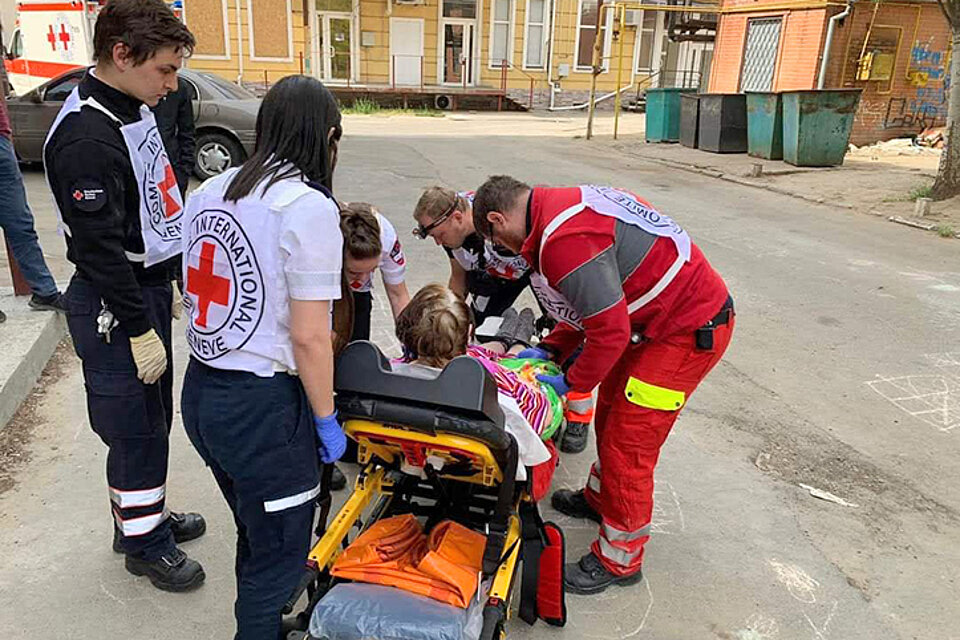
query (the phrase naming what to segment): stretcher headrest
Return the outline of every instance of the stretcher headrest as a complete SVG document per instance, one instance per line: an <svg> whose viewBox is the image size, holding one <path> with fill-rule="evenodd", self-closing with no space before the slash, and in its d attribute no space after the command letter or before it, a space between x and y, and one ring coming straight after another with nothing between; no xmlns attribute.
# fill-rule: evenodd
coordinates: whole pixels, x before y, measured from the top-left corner
<svg viewBox="0 0 960 640"><path fill-rule="evenodd" d="M504 417L499 405L496 383L479 361L467 356L456 357L433 379L417 377L393 371L389 359L370 341L355 341L347 346L337 361L334 386L337 394L337 405L342 417L371 420L398 424L433 433L439 430L477 438L502 451L508 449L511 438L503 429Z"/></svg>

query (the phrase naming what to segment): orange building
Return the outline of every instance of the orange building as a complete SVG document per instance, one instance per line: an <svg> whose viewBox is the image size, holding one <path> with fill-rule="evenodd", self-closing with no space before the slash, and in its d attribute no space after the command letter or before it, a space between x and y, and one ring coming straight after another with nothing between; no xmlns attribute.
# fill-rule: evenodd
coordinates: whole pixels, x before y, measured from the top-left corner
<svg viewBox="0 0 960 640"><path fill-rule="evenodd" d="M850 141L856 145L919 133L925 128L943 126L946 118L950 39L950 28L935 0L842 2L765 0L723 0L709 84L710 93L730 93L742 91L786 91L818 88L830 18L847 13L836 21L823 80L823 88L861 88L863 92Z"/></svg>

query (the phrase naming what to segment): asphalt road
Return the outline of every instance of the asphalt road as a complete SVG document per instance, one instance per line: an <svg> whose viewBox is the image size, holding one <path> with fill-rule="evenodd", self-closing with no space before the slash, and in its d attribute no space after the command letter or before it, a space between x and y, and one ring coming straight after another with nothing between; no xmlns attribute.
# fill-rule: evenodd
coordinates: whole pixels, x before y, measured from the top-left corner
<svg viewBox="0 0 960 640"><path fill-rule="evenodd" d="M509 638L719 638L733 640L866 640L902 638L960 639L960 535L960 244L865 216L668 168L613 149L609 142L574 139L578 124L515 116L445 118L349 118L334 188L342 199L373 201L397 224L408 257L411 289L447 278L446 257L439 248L409 236L410 212L422 188L435 184L474 188L489 174L508 173L532 183L603 182L636 190L683 224L728 282L737 304L738 328L728 355L693 397L664 449L657 476L655 532L647 551L643 583L592 597L568 597L570 624L563 630L511 622ZM4 638L231 638L234 526L211 478L175 422L169 495L172 508L203 511L209 522L208 536L184 547L207 567L208 583L195 594L158 593L144 579L130 577L112 552L103 468L105 449L87 427L78 361L64 349L42 394L14 426L30 433L12 489L0 496L0 625ZM50 223L42 175L27 174L28 191L41 223L43 244L61 278L69 273ZM567 532L568 560L580 557L594 534L594 527L549 513ZM575 487L583 483L591 454L565 457L554 485ZM390 322L380 299L376 311L375 339L391 349ZM809 488L830 492L842 503L813 497ZM180 330L178 368L183 370L185 346Z"/></svg>

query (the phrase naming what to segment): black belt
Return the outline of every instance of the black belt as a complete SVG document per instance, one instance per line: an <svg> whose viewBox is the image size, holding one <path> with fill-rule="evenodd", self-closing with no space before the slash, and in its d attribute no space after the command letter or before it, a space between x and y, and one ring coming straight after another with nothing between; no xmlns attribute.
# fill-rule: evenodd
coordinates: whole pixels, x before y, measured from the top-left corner
<svg viewBox="0 0 960 640"><path fill-rule="evenodd" d="M714 345L713 334L715 327L728 324L735 314L732 296L728 295L728 297L721 309L713 318L695 332L696 340L696 348L703 350L712 350Z"/></svg>

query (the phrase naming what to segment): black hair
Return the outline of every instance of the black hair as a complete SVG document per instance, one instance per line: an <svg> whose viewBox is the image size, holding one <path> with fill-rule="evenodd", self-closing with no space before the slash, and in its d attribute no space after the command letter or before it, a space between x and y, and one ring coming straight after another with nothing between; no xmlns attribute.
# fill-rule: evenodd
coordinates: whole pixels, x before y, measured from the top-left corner
<svg viewBox="0 0 960 640"><path fill-rule="evenodd" d="M234 177L225 194L226 201L238 201L248 195L265 179L264 191L280 180L303 174L306 180L319 183L332 192L332 178L336 160L337 144L342 134L341 117L335 97L319 80L302 75L284 77L270 89L263 99L256 122L256 144L254 152Z"/></svg>
<svg viewBox="0 0 960 640"><path fill-rule="evenodd" d="M477 190L473 204L473 217L475 229L485 238L490 238L492 231L492 226L487 217L487 213L491 211L505 212L510 210L523 192L530 190L530 186L505 174L491 177Z"/></svg>
<svg viewBox="0 0 960 640"><path fill-rule="evenodd" d="M186 26L162 0L110 0L100 11L95 25L93 42L95 62L112 61L112 53L117 42L126 45L134 65L140 65L155 55L160 48L171 46L189 56L196 44L195 38Z"/></svg>

